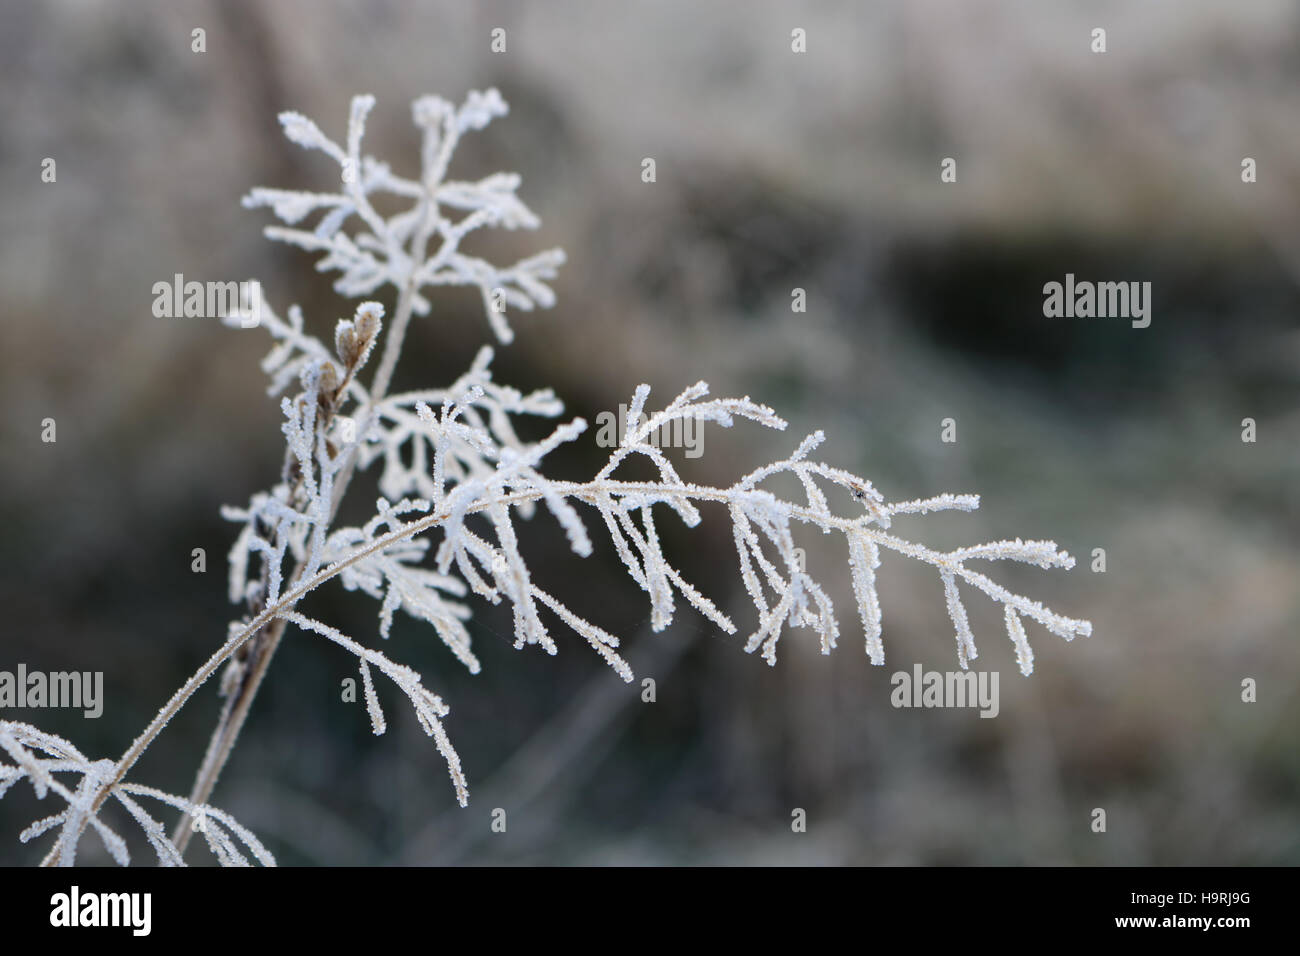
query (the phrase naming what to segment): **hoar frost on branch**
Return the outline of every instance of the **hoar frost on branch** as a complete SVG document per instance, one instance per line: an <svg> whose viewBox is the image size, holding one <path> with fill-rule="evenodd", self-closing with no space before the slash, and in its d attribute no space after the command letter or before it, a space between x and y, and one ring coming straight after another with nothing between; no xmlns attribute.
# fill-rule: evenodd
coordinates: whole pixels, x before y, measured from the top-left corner
<svg viewBox="0 0 1300 956"><path fill-rule="evenodd" d="M256 188L243 200L246 207L270 206L277 217L291 227L315 212L325 212L313 230L272 226L265 229L267 237L324 254L317 264L318 271L338 270L335 290L346 297L365 297L384 285L414 289L413 312L427 315L430 306L419 290L437 285L467 285L479 287L493 331L503 344L514 337L493 297L518 310L552 306L555 296L547 284L565 260L562 250L550 249L503 268L459 251L460 243L470 232L485 226L536 229L541 221L514 195L521 178L514 173L497 173L475 182L445 181L448 164L461 136L507 114L507 106L497 90L473 91L460 108L434 95L415 100L411 113L423 136L419 182L395 175L387 164L359 154L366 119L375 102L373 96L357 96L352 101L346 149L327 138L313 121L293 111L280 114L286 137L304 148L321 150L337 162L342 169L340 193L322 193ZM378 192L413 200L413 207L386 219L376 212L369 197ZM341 229L354 214L365 226L352 237ZM447 209L463 214L457 219L445 214Z"/></svg>
<svg viewBox="0 0 1300 956"><path fill-rule="evenodd" d="M539 221L515 195L519 177L500 173L472 183L444 179L458 137L507 112L498 92L472 93L460 108L433 96L416 100L412 116L423 134L420 180L406 180L359 150L373 97L353 99L345 148L297 112L280 115L288 139L331 156L341 167L339 192L314 193L258 188L245 197L246 206L267 206L290 227L316 212L324 213L314 230L269 226L266 235L324 254L316 268L341 272L334 288L358 298L391 284L401 296L391 329L385 334L383 305L366 300L335 327L333 349L307 331L297 306L282 320L263 303L254 303L274 344L262 365L281 404L286 454L280 482L223 515L242 525L230 554L229 597L249 609L244 619L231 624L226 643L175 697L119 763L85 761L69 744L21 725L0 725L0 744L18 763L0 770L0 794L19 775L64 797L69 809L33 827L63 826L57 859L70 863L78 834L89 822L114 851L116 838L94 816L110 791L142 825L163 862L179 862L179 854L128 795L147 795L221 823L261 857L260 844L203 801L221 765L217 735L204 762L208 780L186 801L124 783L125 772L171 716L218 665L225 664L222 691L230 700L247 690L256 647L268 655L267 635L288 625L334 642L356 658L367 710L376 735L387 727L373 673L377 670L404 694L446 761L460 805L469 800L466 779L442 722L449 710L413 670L296 609L303 597L331 578L378 601L379 638L387 639L397 610L427 623L464 667L479 672L467 628L470 594L512 607L516 648L535 644L554 655L553 619L586 640L626 682L634 678L615 638L534 582L515 524L545 508L580 558L593 554L592 527L601 528L633 581L647 594L653 631L671 624L679 597L729 635L739 626L674 567L659 545L662 520L699 525L702 505L726 509L731 523L740 577L757 616L743 646L772 664L786 627L814 630L824 654L837 645L839 628L830 595L804 568L795 535L804 525L844 539L866 652L873 664L884 664L882 613L875 577L884 550L933 566L954 628L960 667L977 656L960 588L977 589L1004 607L1006 629L1023 674L1033 671L1025 617L1068 640L1091 632L1090 622L1061 616L1004 588L970 564L987 560L1015 560L1047 568L1072 568L1074 560L1051 542L1007 540L944 552L907 540L891 531L893 517L977 508L976 496L947 494L891 504L867 480L810 457L825 440L820 430L804 438L790 455L719 487L685 481L653 439L658 430L687 419L730 427L738 417L781 431L787 424L771 409L746 398L711 398L703 381L685 390L660 411L643 416L651 389L641 384L632 396L627 420L637 423L589 481L555 480L542 473L546 456L587 429L580 417L560 424L541 442L522 442L513 424L520 417L559 419L564 407L549 389L527 394L492 381L492 350L485 346L464 375L447 388L386 395L407 318L430 311L421 289L446 283L478 286L489 321L502 343L512 338L495 298L521 309L552 305L551 280L564 255L553 249L502 269L458 251L461 239L478 227L535 228ZM373 517L358 526L336 526L334 514L353 472L378 467L379 497ZM412 207L385 220L370 204L376 191L411 199ZM224 829L204 829L223 863L241 861ZM797 501L779 497L764 484L787 474L803 488ZM620 478L626 462L646 459L657 476L653 481ZM76 791L58 787L50 774L67 769L83 774ZM367 386L359 380L381 338L384 356ZM55 766L30 755L43 747Z"/></svg>
<svg viewBox="0 0 1300 956"><path fill-rule="evenodd" d="M729 634L738 628L701 590L683 578L662 553L657 523L667 511L692 528L702 503L724 504L730 513L741 578L759 618L744 647L775 664L777 644L786 626L812 628L826 653L835 646L840 632L828 592L802 568L793 536L799 524L844 535L868 656L883 665L882 616L874 578L884 548L935 566L955 630L959 663L964 669L977 654L958 586L964 582L1004 605L1007 629L1023 674L1032 672L1032 657L1022 620L1026 616L1066 639L1090 632L1090 623L1061 616L1005 589L967 564L977 560L1013 559L1045 567L1071 567L1074 561L1050 542L1013 540L939 553L889 532L893 516L978 507L974 495L948 495L890 504L864 479L808 457L825 439L820 431L806 437L789 458L761 467L726 488L686 483L650 436L679 418L730 425L737 416L780 430L787 426L771 409L745 399L710 399L702 381L629 431L591 482L551 481L539 471L543 458L559 444L575 440L587 426L576 418L532 446L518 441L511 416L559 416L563 407L549 390L528 395L492 382L487 348L451 388L384 397L373 404L365 433L357 436L359 467L382 461L376 516L363 527L324 531L314 516L328 514L330 479L340 466L326 433L294 409L320 405L316 357L324 348L301 340L300 321L287 326L272 316L267 328L280 342L267 364L272 373L284 368L290 343L301 357L304 391L295 404L285 400L286 431L311 491L306 506L290 507L286 485L248 510L227 513L246 524L232 557L232 598L244 593L247 557L257 551L271 564L269 604L277 602L286 545L273 548L255 532L259 524L276 528L309 579L323 569L338 568L344 584L381 600L380 633L386 638L396 608L430 622L444 643L472 672L479 670L463 622L471 613L462 600L470 590L494 603L506 598L513 608L516 645L537 644L554 654L557 646L543 618L547 611L587 640L627 681L633 678L614 638L535 584L518 543L515 522L540 502L557 521L577 556L592 554L590 534L577 505L594 511L632 579L648 594L654 631L673 621L676 594ZM361 180L330 196L258 189L247 199L293 223L318 207L330 210L314 234L271 226L267 235L330 252L318 267L343 269L340 291L364 295L384 282L425 284L430 275L468 281L485 289L525 273L466 263L455 249L468 221L530 227L537 223L512 193L519 179L499 174L476 184L443 182L448 156L459 134L506 112L498 93L472 94L459 110L431 97L417 101L413 114L425 132L423 184L396 179L386 165L363 159ZM366 195L379 188L414 198L432 193L440 204L475 211L459 222L425 220L422 228L443 238L443 247L421 263L400 251L420 218L419 207L384 223L369 211ZM359 96L353 104L346 152L297 113L282 116L289 139L332 155L345 170L356 167L363 123L373 101ZM794 474L804 489L804 501L783 500L761 486L780 473ZM656 481L620 481L617 470L634 455L646 457L659 473ZM353 241L339 230L352 211L370 228ZM628 420L639 421L650 392L644 384L632 396ZM840 492L843 511L833 511L827 492ZM372 713L378 709L368 676L365 685ZM519 286L537 294L532 273ZM469 516L478 515L486 526L472 531ZM425 535L441 532L436 550ZM549 305L549 291L533 300ZM431 568L419 564L433 550Z"/></svg>
<svg viewBox="0 0 1300 956"><path fill-rule="evenodd" d="M0 763L0 798L18 781L26 779L40 800L52 792L66 804L64 809L31 824L18 837L24 844L58 826L58 838L53 852L58 865L71 866L75 859L77 841L84 826L91 825L116 863L126 866L131 858L124 839L100 820L93 799L112 778L116 766L112 760L91 761L66 740L21 722L0 721L0 749L14 764ZM180 852L168 837L162 823L151 817L135 797L145 797L188 812L204 821L200 829L222 866L249 866L250 862L237 845L241 842L258 862L270 866L276 865L273 857L254 835L221 810L207 805L194 805L186 799L142 785L119 782L110 787L113 796L140 827L163 866L184 865ZM71 790L56 774L79 774L79 780Z"/></svg>

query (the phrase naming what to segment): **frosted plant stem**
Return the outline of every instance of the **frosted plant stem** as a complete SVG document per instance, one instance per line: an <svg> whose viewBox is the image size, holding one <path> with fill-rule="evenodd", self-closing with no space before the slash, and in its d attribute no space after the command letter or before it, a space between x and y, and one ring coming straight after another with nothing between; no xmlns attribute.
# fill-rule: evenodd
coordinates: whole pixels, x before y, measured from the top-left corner
<svg viewBox="0 0 1300 956"><path fill-rule="evenodd" d="M374 538L303 581L299 572L293 585L274 603L268 606L230 639L178 690L118 763L113 774L100 790L86 819L92 816L187 699L230 655L267 625L282 623L282 616L311 591L371 555L446 523L452 516L451 510L441 509ZM1059 618L1036 603L1015 595L982 574L964 566L963 558L930 549L871 526L869 518L845 518L803 506L790 506L788 515L796 521L838 531L861 535L877 545L935 566L979 588L994 600L1015 607L1019 612L1051 627L1069 626L1086 635L1091 629L1088 622ZM734 497L735 489L676 483L622 481L605 478L586 482L553 482L550 492L595 505L608 495L629 496L658 495L665 499L685 498L726 504ZM536 489L495 493L477 500L460 512L462 516L541 500L548 492ZM52 865L58 848L48 854L42 865ZM212 780L220 769L214 758Z"/></svg>
<svg viewBox="0 0 1300 956"><path fill-rule="evenodd" d="M278 618L270 626L263 638L248 676L241 683L240 690L232 705L224 708L209 743L190 795L191 802L206 803L231 752L242 728L265 673L283 635L286 622ZM191 815L187 812L182 817L173 835L173 842L183 856L193 832Z"/></svg>
<svg viewBox="0 0 1300 956"><path fill-rule="evenodd" d="M1066 617L999 585L967 562L1016 561L1044 568L1072 568L1076 561L1051 541L1000 540L939 552L889 531L894 517L978 509L979 496L950 494L889 503L866 479L808 457L826 438L814 431L787 458L760 466L729 486L685 483L653 437L670 426L695 420L730 427L738 417L780 431L788 426L772 409L745 398L710 398L707 382L698 381L652 417L642 414L651 387L638 385L629 410L630 429L592 480L554 481L538 470L541 460L588 428L581 417L561 424L539 442L521 441L512 416L558 417L564 406L548 388L526 395L492 379L490 348L482 348L468 371L449 388L388 395L412 315L430 312L423 290L452 285L479 289L490 328L503 345L514 339L503 305L522 311L551 307L563 250L551 248L504 267L461 250L462 239L479 228L536 229L541 221L516 195L520 176L499 172L476 181L447 180L448 163L462 135L509 111L496 89L471 92L461 107L430 95L412 103L412 119L422 133L420 178L407 180L359 150L374 97L353 97L344 146L328 138L311 119L291 111L279 115L289 141L324 153L342 167L340 191L320 193L258 187L242 199L246 208L269 207L282 224L265 228L266 237L322 254L317 270L338 270L335 292L358 299L390 285L398 297L368 391L357 376L384 335L384 307L371 299L334 327L333 346L304 330L302 310L293 306L283 321L268 309L261 318L275 343L262 362L273 397L302 384L280 399L286 448L280 480L222 516L244 524L229 555L228 595L248 606L246 619L232 623L221 646L174 692L118 761L86 759L71 743L26 724L0 720L0 797L19 778L28 778L38 799L53 791L68 809L36 821L19 835L23 843L63 824L42 865L71 865L86 825L92 825L117 863L130 862L125 842L96 816L110 797L124 804L164 865L179 865L196 828L224 866L248 862L233 843L237 838L266 866L275 862L252 835L207 801L231 755L288 623L330 640L358 658L372 730L381 735L387 725L372 683L372 665L402 689L445 761L461 807L469 800L466 777L441 721L450 711L417 672L297 611L306 595L332 579L379 601L379 634L387 637L397 610L431 624L442 642L474 674L481 664L470 648L468 594L514 605L515 645L559 649L539 613L547 610L593 647L626 683L635 678L615 638L533 583L514 526L545 505L580 558L594 551L581 510L593 508L633 581L649 594L652 631L672 625L677 596L729 635L738 632L733 620L682 576L664 556L656 516L671 512L691 529L701 521L700 504L729 511L742 581L759 619L743 648L775 666L778 642L786 628L813 629L827 655L840 635L830 595L806 570L794 532L799 527L844 535L867 656L875 666L885 664L876 571L884 550L921 562L937 571L963 670L978 655L963 595L976 590L1003 606L1006 628L1024 676L1034 670L1024 622L1031 619L1065 640L1092 633L1091 622ZM220 712L187 800L127 781L135 765L189 699L224 664ZM353 474L382 460L376 514L358 526L333 528ZM134 797L150 797L182 811L173 842ZM787 499L760 485L780 475L799 479L807 501ZM614 475L633 456L654 466L657 480L623 481ZM386 219L370 202L379 193L413 205ZM66 771L82 774L74 792L52 776ZM431 531L443 533L429 565ZM852 513L832 511L829 491ZM356 420L335 421L345 403ZM320 212L316 226L291 228Z"/></svg>
<svg viewBox="0 0 1300 956"><path fill-rule="evenodd" d="M99 809L114 786L121 782L140 756L200 685L241 646L269 625L256 657L233 702L224 707L208 746L191 792L191 803L206 803L237 739L266 671L283 635L286 622L273 614L290 606L307 592L300 587L293 587L282 601L260 613L249 626L226 642L172 697L119 761L112 779L94 799L92 815ZM371 408L380 401L389 386L412 310L414 287L409 283L403 290L376 377L376 387L384 390L372 392ZM191 815L186 811L177 827L173 841L182 856L193 832ZM354 470L355 448L337 484L333 506L336 510ZM42 866L54 865L57 846L42 861ZM300 563L292 576L295 581L301 576L304 565Z"/></svg>
<svg viewBox="0 0 1300 956"><path fill-rule="evenodd" d="M211 738L191 792L191 802L198 804L206 803L234 746L264 676L283 636L286 622L278 618L271 625L257 650L251 671L245 679L233 704L224 708ZM387 331L384 349L369 391L370 398L359 435L366 435L374 409L388 393L413 311L417 284L414 270L403 287L393 321ZM329 519L333 520L355 471L359 442L351 451L336 484ZM425 206L421 227L411 239L413 261L423 261L427 239L427 225L437 208L430 199ZM173 841L183 856L193 832L191 815L187 811L176 827ZM304 565L300 562L293 575L295 581L302 573Z"/></svg>
<svg viewBox="0 0 1300 956"><path fill-rule="evenodd" d="M233 704L224 708L212 735L189 798L196 806L206 803L233 749L264 676L283 636L287 621L280 617L271 623L257 649L250 673L242 682ZM414 283L408 283L403 290L393 322L387 334L385 347L371 387L371 398L366 418L387 393L412 313ZM358 444L353 449L336 485L330 517L332 521L354 473ZM174 833L173 841L183 857L193 832L191 815L187 812L182 817ZM292 576L295 581L301 576L305 564L299 563ZM359 434L365 435L364 423Z"/></svg>
<svg viewBox="0 0 1300 956"><path fill-rule="evenodd" d="M265 621L259 619L256 627L251 626L232 636L178 689L118 762L111 777L97 794L82 826L98 811L113 789L124 780L125 776L170 720L202 684L241 646L255 635ZM56 845L42 861L42 866L52 866L60 848ZM271 619L271 613L264 613L260 618Z"/></svg>

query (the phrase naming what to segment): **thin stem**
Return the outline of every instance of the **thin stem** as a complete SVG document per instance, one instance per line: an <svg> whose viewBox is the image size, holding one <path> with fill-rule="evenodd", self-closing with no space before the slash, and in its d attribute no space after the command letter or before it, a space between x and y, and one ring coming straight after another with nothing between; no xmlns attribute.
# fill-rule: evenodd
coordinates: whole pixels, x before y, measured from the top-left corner
<svg viewBox="0 0 1300 956"><path fill-rule="evenodd" d="M281 619L275 621L256 650L252 670L241 684L240 691L233 705L224 709L210 741L190 795L190 803L197 805L206 803L237 739L265 674L283 636L285 622ZM437 215L437 205L431 194L425 198L420 227L412 237L409 251L412 268L400 295L395 315L385 338L385 346L373 379L359 437L367 434L376 408L387 394L403 345L413 311L418 282L419 269L414 264L424 262L430 225ZM354 474L360 441L351 450L336 483L327 524L333 520ZM174 839L182 856L192 835L192 819L187 811L177 826ZM301 576L305 566L300 563L293 573L294 580Z"/></svg>
<svg viewBox="0 0 1300 956"><path fill-rule="evenodd" d="M96 796L82 824L83 829L88 819L96 814L112 790L125 776L170 720L209 677L275 613L274 608L268 608L242 631L232 636L178 689L117 763L112 777ZM42 862L42 866L52 865L57 849L57 844Z"/></svg>
<svg viewBox="0 0 1300 956"><path fill-rule="evenodd" d="M396 314L387 333L386 346L374 376L371 387L369 410L373 409L387 394L413 311L413 305L415 294L415 283L413 278L403 290Z"/></svg>
<svg viewBox="0 0 1300 956"><path fill-rule="evenodd" d="M267 631L252 663L252 669L241 683L238 695L223 711L210 740L190 794L190 803L197 806L206 803L241 731L264 675L283 635L285 624L284 619L276 619ZM191 814L185 811L172 837L179 853L183 855L193 833Z"/></svg>
<svg viewBox="0 0 1300 956"><path fill-rule="evenodd" d="M190 794L190 802L196 806L206 803L234 747L266 672L283 636L286 621L277 618L271 624L255 652L250 671L242 682L233 704L224 709L211 738ZM413 310L415 287L412 279L403 289L394 319L386 337L384 350L373 381L360 435L365 434L374 409L387 393ZM332 521L354 474L358 443L352 449L336 483L328 521ZM173 837L182 856L193 833L191 816L187 811L178 823ZM291 580L297 580L305 566L301 563L296 567Z"/></svg>

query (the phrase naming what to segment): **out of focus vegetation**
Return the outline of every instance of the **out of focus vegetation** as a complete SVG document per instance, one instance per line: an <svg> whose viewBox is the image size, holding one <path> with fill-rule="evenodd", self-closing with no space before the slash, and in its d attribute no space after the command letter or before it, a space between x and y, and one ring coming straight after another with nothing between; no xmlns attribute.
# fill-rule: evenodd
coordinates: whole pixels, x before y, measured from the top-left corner
<svg viewBox="0 0 1300 956"><path fill-rule="evenodd" d="M1073 646L1031 629L1037 673L1021 679L995 607L969 600L983 667L1001 671L1001 715L890 708L892 671L957 666L940 584L921 569L888 559L882 570L887 667L868 666L845 574L840 581L841 649L827 658L788 635L774 670L685 609L667 634L651 635L645 603L609 549L580 562L545 528L528 545L573 607L627 640L638 675L657 679L657 702L647 705L574 638L555 657L511 650L508 619L484 606L473 629L485 672L469 677L422 626L399 620L388 649L451 703L448 726L471 778L471 808L456 809L442 763L409 714L376 739L359 707L338 702L351 658L297 633L287 638L214 800L259 834L285 863L1300 863L1300 588L1300 15L1292 4L1262 0L1088 4L907 2L794 9L783 3L142 2L7 2L0 16L0 458L7 492L0 498L0 665L105 671L105 717L14 711L99 756L116 756L226 632L224 556L234 533L217 512L272 482L280 463L279 411L263 392L261 334L150 314L154 281L258 278L278 309L299 301L318 330L351 311L304 255L260 238L267 217L237 205L252 185L323 187L328 165L283 141L274 114L296 108L341 135L351 93L377 95L368 141L375 155L416 160L408 103L417 95L499 86L512 114L463 146L454 175L517 169L543 232L499 241L506 253L560 244L568 251L555 310L515 319L516 344L498 351L497 376L524 389L549 385L589 422L647 381L663 399L702 377L719 393L750 394L791 419L791 432L711 431L686 473L723 482L823 427L826 459L867 475L891 498L960 490L985 496L978 514L914 519L908 533L945 546L1011 536L1054 538L1082 560L1072 573L1002 569L1008 583L1096 627ZM397 385L449 383L489 337L476 293L454 292L414 329ZM1043 319L1041 286L1065 276L1154 284L1154 322ZM139 767L140 781L187 791L217 709L216 686L203 690ZM725 519L667 539L691 578L750 627ZM38 860L15 836L43 811L26 790L0 802L0 863ZM372 610L336 588L327 616L361 640L376 640ZM844 555L809 536L809 562L834 577ZM1089 52L1092 27L1107 28L1109 53ZM958 183L939 183L939 161L957 158ZM488 830L496 806L509 808L508 834ZM808 833L790 833L791 808L808 810ZM807 289L808 313L790 313L791 288ZM58 420L57 445L38 441L45 416ZM957 445L938 442L946 416L958 420ZM808 53L790 52L791 28L807 29ZM190 573L193 547L207 549L208 573ZM489 32L506 28L507 52L489 53ZM1107 809L1108 833L1089 831L1094 807ZM57 183L41 184L42 158L57 159ZM1258 703L1240 702L1245 677L1258 680ZM1240 181L1245 156L1258 161L1258 183ZM657 159L657 183L640 182L645 156ZM1088 569L1093 548L1106 549L1107 573ZM1239 440L1245 417L1259 423L1256 444ZM206 29L207 53L190 52L193 28ZM562 466L591 473L596 450Z"/></svg>

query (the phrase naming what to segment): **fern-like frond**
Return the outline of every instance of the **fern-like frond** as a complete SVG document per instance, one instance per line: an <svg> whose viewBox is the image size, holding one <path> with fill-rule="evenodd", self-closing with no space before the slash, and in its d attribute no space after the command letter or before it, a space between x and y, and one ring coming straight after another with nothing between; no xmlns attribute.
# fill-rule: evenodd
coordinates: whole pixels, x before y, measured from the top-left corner
<svg viewBox="0 0 1300 956"><path fill-rule="evenodd" d="M267 226L265 236L322 254L316 269L341 273L334 287L342 296L370 296L384 285L413 290L413 311L426 315L430 304L420 291L430 286L455 285L478 287L493 331L503 344L514 337L505 317L507 307L525 311L553 306L555 296L548 284L565 260L562 249L549 249L503 268L461 251L461 243L468 234L483 227L536 229L541 222L515 194L521 179L514 173L497 173L473 182L445 180L447 166L463 133L484 128L492 120L509 112L497 89L471 92L461 107L430 95L413 103L412 117L422 136L420 180L397 177L386 164L360 153L366 119L375 102L372 96L356 96L352 101L345 147L328 138L314 122L293 111L279 115L286 137L304 148L322 151L340 166L339 191L320 193L264 188L253 189L242 201L247 208L268 207L286 226ZM370 197L380 192L411 201L411 206L386 219L375 210ZM290 228L316 213L322 213L314 229ZM351 234L343 228L356 219L356 229Z"/></svg>
<svg viewBox="0 0 1300 956"><path fill-rule="evenodd" d="M756 614L743 646L774 665L779 642L788 628L810 628L824 654L836 647L840 629L828 589L807 572L798 538L805 528L843 536L867 656L875 665L884 665L884 623L876 572L886 551L909 557L933 568L953 626L958 664L965 669L978 653L961 592L974 588L1001 605L1020 669L1028 675L1033 666L1024 617L1067 639L1092 631L1089 622L1065 617L1006 589L970 565L985 560L1015 560L1047 568L1073 566L1073 559L1049 541L1001 541L941 552L899 536L891 529L895 517L978 508L977 496L946 494L891 503L865 478L811 457L826 439L820 430L805 437L788 457L755 468L728 486L709 487L686 482L654 437L677 423L732 425L738 417L781 431L787 425L771 408L746 399L714 399L701 381L654 414L645 414L649 386L635 389L626 420L634 423L590 482L556 481L545 476L542 461L560 444L576 440L587 425L575 418L538 443L521 443L512 423L515 416L559 417L563 406L549 390L526 395L492 381L490 349L482 349L469 371L449 387L385 396L386 377L373 397L348 374L353 391L321 394L331 364L350 362L303 333L301 315L293 309L287 324L272 316L266 327L278 344L264 364L277 394L298 374L302 393L283 402L292 465L283 482L227 516L245 523L232 555L231 595L249 598L252 623L277 614L359 653L368 708L377 732L384 727L364 653L324 624L291 616L300 597L336 573L347 586L379 601L379 633L387 638L397 609L431 623L441 640L473 672L480 668L467 632L468 593L513 606L515 644L557 652L548 617L581 635L626 681L633 678L616 639L535 583L515 525L540 503L560 526L576 556L589 556L594 545L582 511L593 513L630 577L647 595L652 628L658 632L674 621L679 597L727 634L739 630L732 618L675 567L660 543L664 519L697 526L704 506L726 509L735 545L738 576ZM267 205L289 226L320 212L315 230L270 227L267 235L325 254L317 266L342 272L335 288L347 295L368 295L385 283L414 296L414 312L427 310L418 290L437 284L477 285L498 339L510 341L502 310L552 304L547 280L564 257L555 249L502 269L459 252L461 238L483 225L535 229L538 220L516 197L518 176L498 173L475 182L446 181L447 166L461 135L507 113L498 92L472 93L460 108L434 96L415 101L412 114L423 135L420 180L405 180L359 150L372 97L353 99L346 145L337 144L299 113L280 116L289 139L331 156L343 170L340 191L326 194L256 189L244 200L247 206ZM360 470L380 464L377 513L361 527L331 528L330 489L348 452ZM331 437L330 416L350 401L360 409L364 431L347 450ZM368 198L379 191L410 199L410 207L387 220L376 213ZM796 478L804 494L798 501L780 497L769 488L781 475ZM625 465L635 457L651 463L656 480L623 480ZM435 711L406 688L427 730ZM287 593L285 561L299 569ZM262 572L251 580L247 568L256 555ZM449 757L462 799L463 782ZM352 235L342 227L359 219Z"/></svg>
<svg viewBox="0 0 1300 956"><path fill-rule="evenodd" d="M663 545L664 521L696 528L709 510L729 520L739 582L755 610L742 647L775 665L779 642L790 627L809 629L828 655L841 635L829 589L806 570L801 535L842 536L867 656L876 666L884 664L884 622L876 572L887 551L931 567L953 625L959 666L967 668L978 652L962 596L974 588L1000 604L1021 672L1033 671L1025 618L1068 640L1091 632L1091 623L1063 616L1003 587L972 564L1010 559L1044 568L1070 568L1074 561L1051 541L1004 540L941 552L897 534L895 517L978 508L977 496L950 494L890 503L867 479L812 457L826 439L820 430L805 437L787 457L758 466L724 486L686 481L655 437L671 427L748 420L780 432L787 424L773 409L746 398L711 398L705 382L695 383L658 412L645 414L649 385L634 390L627 418L635 423L589 481L559 480L546 475L547 456L586 431L582 418L560 423L541 441L521 441L515 419L560 418L564 407L549 388L527 394L493 381L491 348L482 349L468 371L448 387L387 394L410 315L429 312L424 290L444 284L479 288L490 325L501 343L513 337L504 311L553 305L552 280L565 255L550 249L503 268L461 251L462 239L479 228L535 229L539 220L518 197L519 176L500 172L472 182L445 178L460 137L508 112L499 92L471 92L460 107L432 95L415 101L411 115L422 136L419 179L405 179L360 150L373 97L353 98L345 143L334 142L310 119L292 111L279 117L289 140L325 154L340 166L340 185L333 193L254 188L243 205L269 208L285 225L267 227L267 236L322 254L316 269L339 272L334 289L357 299L391 285L399 298L385 335L383 305L367 300L334 325L332 342L312 334L297 306L283 320L261 300L260 287L227 324L260 325L273 339L262 366L280 403L285 453L280 479L222 515L241 525L230 553L229 597L246 608L221 645L173 695L118 762L88 759L65 740L17 722L0 723L0 796L24 778L42 799L53 792L64 806L25 829L24 841L56 829L59 837L46 861L71 865L84 828L93 827L115 860L128 863L127 843L98 817L107 801L116 799L140 827L163 865L181 865L190 821L223 865L275 862L253 835L207 801L281 635L290 623L355 655L369 721L377 735L388 727L374 671L398 686L446 761L458 803L467 803L469 785L443 723L449 710L414 671L299 610L302 599L332 579L377 601L377 634L387 640L398 610L427 624L471 673L481 668L470 641L471 596L511 604L515 645L556 653L555 621L587 642L626 682L634 679L616 638L536 583L517 525L543 510L580 559L594 554L593 529L606 538L631 579L646 595L654 632L674 622L680 599L728 635L742 629L700 586L687 580ZM135 762L202 683L221 668L226 705L189 799L127 781ZM355 471L375 470L380 494L371 517L357 525L337 525L338 507ZM175 843L143 805L150 799L185 813ZM403 200L406 208L385 218L371 200L380 193ZM649 462L654 479L626 478L632 460ZM772 490L780 478L803 491L791 499ZM369 361L382 336L382 354L372 375Z"/></svg>

